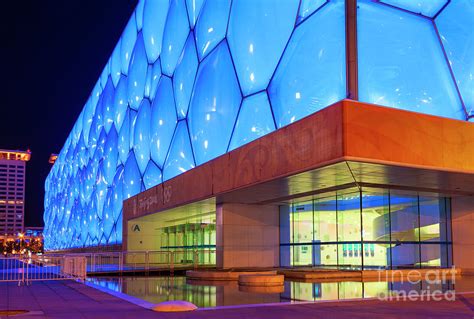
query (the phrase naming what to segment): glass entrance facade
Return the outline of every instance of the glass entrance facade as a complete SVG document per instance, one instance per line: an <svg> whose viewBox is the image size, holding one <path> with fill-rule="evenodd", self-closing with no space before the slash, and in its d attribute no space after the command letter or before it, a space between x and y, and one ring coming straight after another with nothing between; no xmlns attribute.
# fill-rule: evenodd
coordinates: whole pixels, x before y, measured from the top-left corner
<svg viewBox="0 0 474 319"><path fill-rule="evenodd" d="M316 266L332 268L365 269L386 269L440 267L451 267L451 234L450 199L436 194L397 191L381 189L347 189L339 192L323 195L313 199L280 206L280 264L287 267L300 266Z"/></svg>

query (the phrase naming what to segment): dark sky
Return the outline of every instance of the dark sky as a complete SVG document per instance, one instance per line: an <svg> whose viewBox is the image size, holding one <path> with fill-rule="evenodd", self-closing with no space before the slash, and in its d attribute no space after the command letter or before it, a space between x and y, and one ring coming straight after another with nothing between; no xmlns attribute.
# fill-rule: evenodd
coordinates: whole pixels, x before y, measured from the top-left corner
<svg viewBox="0 0 474 319"><path fill-rule="evenodd" d="M27 165L25 224L29 226L42 226L44 181L50 169L48 159L50 154L59 152L110 55L136 4L136 0L22 0L2 1L0 11L0 56L1 60L0 89L0 149L31 149L33 158Z"/></svg>

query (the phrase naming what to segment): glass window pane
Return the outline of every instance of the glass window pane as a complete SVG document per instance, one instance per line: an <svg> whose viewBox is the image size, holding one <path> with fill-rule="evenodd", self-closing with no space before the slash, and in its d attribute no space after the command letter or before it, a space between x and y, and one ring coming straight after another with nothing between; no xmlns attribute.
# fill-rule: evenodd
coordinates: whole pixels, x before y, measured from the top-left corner
<svg viewBox="0 0 474 319"><path fill-rule="evenodd" d="M314 202L314 242L333 242L337 241L337 230L336 209L337 211L336 196L320 199L316 199Z"/></svg>
<svg viewBox="0 0 474 319"><path fill-rule="evenodd" d="M295 203L293 206L293 213L292 211L294 233L293 238L293 243L307 243L311 244L313 240L313 209L312 200L307 202Z"/></svg>
<svg viewBox="0 0 474 319"><path fill-rule="evenodd" d="M338 241L361 241L361 223L360 200L360 192L345 194L337 196L337 207L338 215L337 213L338 233Z"/></svg>
<svg viewBox="0 0 474 319"><path fill-rule="evenodd" d="M389 203L389 198L388 191L377 192L369 191L363 193L362 200L363 235L363 241L390 241L390 226Z"/></svg>
<svg viewBox="0 0 474 319"><path fill-rule="evenodd" d="M390 198L391 220L391 239L393 242L408 241L419 241L418 230L418 224L419 220L418 211L418 197L414 195L398 194L391 194Z"/></svg>
<svg viewBox="0 0 474 319"><path fill-rule="evenodd" d="M441 265L446 266L447 262L447 254L446 245L430 244L420 244L421 262L421 267L426 268L436 267L440 267Z"/></svg>
<svg viewBox="0 0 474 319"><path fill-rule="evenodd" d="M359 268L362 264L362 256L363 252L361 243L347 243L343 244L338 244L338 264L339 268L346 269Z"/></svg>
<svg viewBox="0 0 474 319"><path fill-rule="evenodd" d="M391 258L390 253L389 244L385 244L381 243L380 244L374 243L363 243L363 249L364 269L381 268L390 268L390 263L391 265L390 258Z"/></svg>
<svg viewBox="0 0 474 319"><path fill-rule="evenodd" d="M309 245L303 245L293 246L293 266L304 265L313 265L313 259L312 242L313 238L313 206L312 201L308 202L302 202L293 204L292 211L293 235L293 243L306 243Z"/></svg>
<svg viewBox="0 0 474 319"><path fill-rule="evenodd" d="M393 269L412 268L419 267L419 256L420 258L419 244L398 243L391 246L392 265Z"/></svg>
<svg viewBox="0 0 474 319"><path fill-rule="evenodd" d="M446 219L445 202L444 198L434 197L429 197L425 196L419 198L420 214L420 241L446 241L446 234L447 230L446 226Z"/></svg>
<svg viewBox="0 0 474 319"><path fill-rule="evenodd" d="M291 247L292 255L292 266L305 266L312 265L312 246L310 245L296 245Z"/></svg>
<svg viewBox="0 0 474 319"><path fill-rule="evenodd" d="M313 262L314 266L323 266L326 268L336 268L338 264L337 245L335 244L327 244L329 245L321 244L314 244L313 247Z"/></svg>

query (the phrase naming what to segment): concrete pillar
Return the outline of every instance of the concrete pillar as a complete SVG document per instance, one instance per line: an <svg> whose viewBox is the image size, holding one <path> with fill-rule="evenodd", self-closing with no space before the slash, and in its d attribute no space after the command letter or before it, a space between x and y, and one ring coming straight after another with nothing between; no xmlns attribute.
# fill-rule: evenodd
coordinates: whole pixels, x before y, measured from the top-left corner
<svg viewBox="0 0 474 319"><path fill-rule="evenodd" d="M217 205L216 212L216 242L217 264L217 268L252 267L275 267L279 266L279 213L278 206L268 205L229 204L228 203Z"/></svg>
<svg viewBox="0 0 474 319"><path fill-rule="evenodd" d="M453 197L451 202L452 212L452 228L453 250L453 262L456 267L462 269L462 273L474 275L474 238L473 234L474 226L474 198L470 197Z"/></svg>

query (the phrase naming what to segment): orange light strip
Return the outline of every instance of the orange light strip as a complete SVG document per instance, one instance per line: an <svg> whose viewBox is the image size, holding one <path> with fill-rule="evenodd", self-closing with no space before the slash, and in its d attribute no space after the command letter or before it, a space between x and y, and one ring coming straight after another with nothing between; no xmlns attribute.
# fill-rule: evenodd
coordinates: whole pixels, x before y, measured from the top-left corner
<svg viewBox="0 0 474 319"><path fill-rule="evenodd" d="M58 157L58 155L56 154L51 154L49 158L49 162L50 164L54 164Z"/></svg>
<svg viewBox="0 0 474 319"><path fill-rule="evenodd" d="M0 150L0 159L7 160L12 160L29 161L31 158L31 153L28 149L28 151L21 151L15 150L17 151L9 150Z"/></svg>
<svg viewBox="0 0 474 319"><path fill-rule="evenodd" d="M21 200L16 201L12 200L0 200L0 204L6 204L15 205L19 205L23 204L23 201Z"/></svg>

